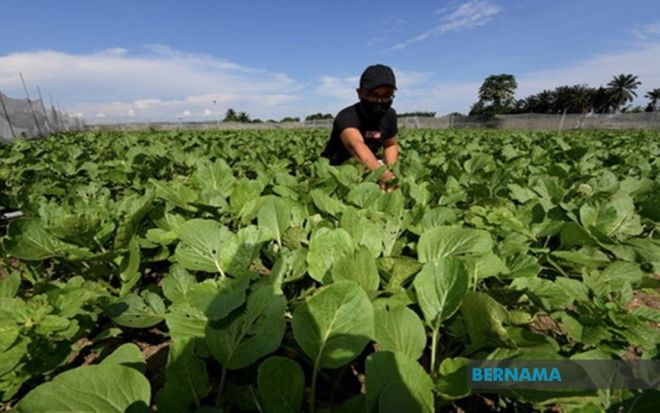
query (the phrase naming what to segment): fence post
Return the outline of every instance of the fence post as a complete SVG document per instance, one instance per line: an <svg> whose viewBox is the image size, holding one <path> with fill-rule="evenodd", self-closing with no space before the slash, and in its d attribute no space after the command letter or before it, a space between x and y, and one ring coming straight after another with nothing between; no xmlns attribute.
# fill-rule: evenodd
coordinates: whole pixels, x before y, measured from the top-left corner
<svg viewBox="0 0 660 413"><path fill-rule="evenodd" d="M22 74L20 71L19 74L28 102L38 134L39 137L43 136L42 135L41 129L39 125L38 120L36 116L36 113L32 104L27 87Z"/></svg>
<svg viewBox="0 0 660 413"><path fill-rule="evenodd" d="M7 110L4 102L4 98L2 93L0 91L0 101L5 117L7 120L12 136L12 137L15 141L16 137L16 136Z"/></svg>
<svg viewBox="0 0 660 413"><path fill-rule="evenodd" d="M561 119L560 118L559 132L562 132L563 130L564 123L566 114L566 109L564 109Z"/></svg>

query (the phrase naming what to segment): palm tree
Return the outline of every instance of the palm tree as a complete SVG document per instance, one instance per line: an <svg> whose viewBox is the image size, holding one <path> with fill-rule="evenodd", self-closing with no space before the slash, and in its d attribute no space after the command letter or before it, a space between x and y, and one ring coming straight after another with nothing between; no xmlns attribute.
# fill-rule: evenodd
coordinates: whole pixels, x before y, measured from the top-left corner
<svg viewBox="0 0 660 413"><path fill-rule="evenodd" d="M602 114L603 113L607 113L614 108L613 100L612 98L610 89L606 89L601 86L592 92L590 105L592 110L596 113Z"/></svg>
<svg viewBox="0 0 660 413"><path fill-rule="evenodd" d="M658 109L658 103L660 100L660 88L656 88L646 93L645 96L649 101L648 107L652 110L648 110L650 111L657 111Z"/></svg>
<svg viewBox="0 0 660 413"><path fill-rule="evenodd" d="M615 110L617 110L623 105L637 97L635 90L642 83L638 81L637 76L630 74L621 74L614 77L607 85L608 89L611 94L612 103Z"/></svg>
<svg viewBox="0 0 660 413"><path fill-rule="evenodd" d="M573 100L572 91L569 86L557 86L554 91L554 97L555 97L552 108L552 113L561 113L565 111L569 113L571 112L570 107Z"/></svg>
<svg viewBox="0 0 660 413"><path fill-rule="evenodd" d="M237 121L240 122L250 123L250 118L248 114L246 112L242 111L237 114Z"/></svg>
<svg viewBox="0 0 660 413"><path fill-rule="evenodd" d="M517 87L517 83L513 75L504 73L497 75L489 75L484 81L479 90L479 100L485 103L491 103L496 114L506 110L513 105L515 91Z"/></svg>
<svg viewBox="0 0 660 413"><path fill-rule="evenodd" d="M571 113L585 113L589 111L590 107L590 103L591 97L594 92L594 89L589 87L587 84L577 84L570 87L571 93L571 102L570 106L571 110Z"/></svg>
<svg viewBox="0 0 660 413"><path fill-rule="evenodd" d="M225 117L223 120L223 122L234 122L238 120L236 111L234 109L230 108L226 111Z"/></svg>
<svg viewBox="0 0 660 413"><path fill-rule="evenodd" d="M550 113L555 102L556 96L554 92L550 90L545 89L536 95L537 105L534 111L536 113Z"/></svg>

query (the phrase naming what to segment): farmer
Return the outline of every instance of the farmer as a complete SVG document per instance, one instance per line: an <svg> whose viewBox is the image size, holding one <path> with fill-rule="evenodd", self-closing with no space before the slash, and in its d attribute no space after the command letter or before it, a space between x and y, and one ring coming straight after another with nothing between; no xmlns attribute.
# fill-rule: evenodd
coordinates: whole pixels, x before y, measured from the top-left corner
<svg viewBox="0 0 660 413"><path fill-rule="evenodd" d="M366 68L360 79L360 87L356 89L359 102L341 110L335 118L330 138L324 150L321 155L329 159L331 165L339 165L349 159L354 158L361 163L370 171L376 170L383 165L383 160L377 158L379 150L383 148L384 165L391 166L396 162L398 155L398 147L396 137L398 130L396 112L391 106L396 88L395 76L391 68L377 63ZM391 190L387 182L397 178L391 171L387 169L380 179L380 185L382 190Z"/></svg>

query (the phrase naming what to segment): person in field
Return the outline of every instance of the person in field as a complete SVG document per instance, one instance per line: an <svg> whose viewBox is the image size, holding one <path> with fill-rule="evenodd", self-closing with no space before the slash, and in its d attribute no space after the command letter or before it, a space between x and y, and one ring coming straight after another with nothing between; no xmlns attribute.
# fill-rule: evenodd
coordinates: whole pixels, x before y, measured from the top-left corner
<svg viewBox="0 0 660 413"><path fill-rule="evenodd" d="M331 165L338 165L353 157L371 171L378 169L382 165L392 166L397 160L398 154L397 136L398 130L396 111L391 107L396 89L395 75L390 67L380 64L368 66L361 75L359 88L356 89L359 102L343 109L338 113L334 120L332 132L324 150L321 155L329 159ZM383 190L390 190L394 188L387 183L392 183L396 176L388 169L381 178L380 185ZM382 151L382 159L377 158Z"/></svg>

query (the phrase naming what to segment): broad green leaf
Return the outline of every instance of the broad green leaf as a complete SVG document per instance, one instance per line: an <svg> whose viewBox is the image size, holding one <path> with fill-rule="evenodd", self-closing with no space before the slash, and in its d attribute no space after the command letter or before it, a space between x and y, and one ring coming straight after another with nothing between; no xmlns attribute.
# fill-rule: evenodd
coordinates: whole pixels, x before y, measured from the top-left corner
<svg viewBox="0 0 660 413"><path fill-rule="evenodd" d="M232 233L216 221L198 219L194 219L185 222L182 227L179 236L181 241L177 247L173 259L185 269L212 272L218 272L223 275L225 274L221 261L221 252L224 247L232 237Z"/></svg>
<svg viewBox="0 0 660 413"><path fill-rule="evenodd" d="M263 401L263 406L265 413L297 413L301 411L305 382L303 370L296 361L285 357L277 356L273 356L262 362L258 370L258 383L259 393ZM287 380L281 380L284 376Z"/></svg>
<svg viewBox="0 0 660 413"><path fill-rule="evenodd" d="M194 211L197 209L189 204L197 201L197 192L185 186L181 182L173 181L168 182L156 180L150 177L149 182L155 187L155 196L163 199L172 205L188 211Z"/></svg>
<svg viewBox="0 0 660 413"><path fill-rule="evenodd" d="M367 292L377 290L379 285L379 278L378 271L375 260L368 249L363 246L352 252L347 253L336 260L331 270L333 279L335 281L345 280L354 282L361 286Z"/></svg>
<svg viewBox="0 0 660 413"><path fill-rule="evenodd" d="M383 251L383 236L384 229L379 222L362 215L359 211L354 208L347 208L342 215L340 222L341 228L348 232L356 244L367 247L374 257L378 257Z"/></svg>
<svg viewBox="0 0 660 413"><path fill-rule="evenodd" d="M433 326L451 317L459 308L462 300L467 292L469 279L464 263L460 259L453 257L438 258L433 262L427 263L416 277L413 283L419 304L428 325Z"/></svg>
<svg viewBox="0 0 660 413"><path fill-rule="evenodd" d="M563 309L574 301L574 297L571 292L552 281L534 277L516 278L511 284L510 287L517 290L523 291L538 305L548 310Z"/></svg>
<svg viewBox="0 0 660 413"><path fill-rule="evenodd" d="M436 391L445 399L460 399L470 394L470 390L467 384L468 383L467 376L469 359L462 357L446 358L441 362L439 368L439 377L436 383Z"/></svg>
<svg viewBox="0 0 660 413"><path fill-rule="evenodd" d="M347 232L342 229L330 229L323 227L314 232L311 239L309 247L309 252L307 256L308 270L311 277L317 281L324 283L330 281L326 278L336 259L343 254L353 251L354 247L352 238Z"/></svg>
<svg viewBox="0 0 660 413"><path fill-rule="evenodd" d="M88 249L63 242L46 231L37 218L20 218L10 223L7 232L7 236L3 241L3 246L7 254L28 261L36 261L56 257L68 257L72 259L83 259L91 254Z"/></svg>
<svg viewBox="0 0 660 413"><path fill-rule="evenodd" d="M17 340L15 336L12 344L9 344L10 347L0 354L0 377L12 371L21 361L24 357L28 355L28 346L31 340L26 337L19 337ZM12 333L10 329L7 333L11 335L18 336L18 331ZM10 340L11 336L9 336L3 345L7 345L6 343Z"/></svg>
<svg viewBox="0 0 660 413"><path fill-rule="evenodd" d="M261 243L258 227L251 225L238 230L229 240L224 246L220 254L221 258L221 265L227 274L236 277L243 277L253 275L248 269L250 265L259 254Z"/></svg>
<svg viewBox="0 0 660 413"><path fill-rule="evenodd" d="M426 231L436 227L449 224L454 224L457 220L457 215L454 209L443 207L435 207L437 208L425 209L423 215L419 221L410 227L410 230L417 235L421 235Z"/></svg>
<svg viewBox="0 0 660 413"><path fill-rule="evenodd" d="M334 413L363 413L367 411L366 396L363 394L359 394L361 395L354 396L348 399L335 408L330 412Z"/></svg>
<svg viewBox="0 0 660 413"><path fill-rule="evenodd" d="M144 374L146 370L146 363L143 355L140 349L134 343L125 343L119 347L102 361L101 364L109 364L122 365L133 368Z"/></svg>
<svg viewBox="0 0 660 413"><path fill-rule="evenodd" d="M282 237L290 225L291 221L291 216L290 209L285 201L279 198L273 197L269 197L265 202L259 211L258 216L258 221L260 229L261 230L267 231L269 238L275 240L280 245L282 245Z"/></svg>
<svg viewBox="0 0 660 413"><path fill-rule="evenodd" d="M225 278L216 280L208 279L192 287L189 293L190 300L190 304L202 312L211 320L218 320L225 317L245 302L245 297L246 291L249 285L249 278L244 277L237 279L233 279Z"/></svg>
<svg viewBox="0 0 660 413"><path fill-rule="evenodd" d="M505 274L510 272L507 267L499 256L491 252L484 255L475 257L470 257L465 260L467 271L473 280L481 280L501 273Z"/></svg>
<svg viewBox="0 0 660 413"><path fill-rule="evenodd" d="M210 193L216 193L223 197L229 196L236 181L231 168L224 159L217 159L212 163L206 160L203 160L197 163L197 170L193 176L193 179L199 187L206 189Z"/></svg>
<svg viewBox="0 0 660 413"><path fill-rule="evenodd" d="M312 296L295 310L292 322L294 337L307 356L311 358L320 368L338 368L354 359L362 351L374 334L374 313L372 305L363 289L354 283L346 281L340 281L321 288Z"/></svg>
<svg viewBox="0 0 660 413"><path fill-rule="evenodd" d="M136 238L132 238L128 245L128 253L121 262L119 278L121 279L122 283L120 294L125 295L136 285L139 280L141 275L139 271L140 267L140 250L138 242Z"/></svg>
<svg viewBox="0 0 660 413"><path fill-rule="evenodd" d="M505 266L510 270L501 276L504 278L535 277L541 271L541 267L535 257L525 254L517 254L507 258Z"/></svg>
<svg viewBox="0 0 660 413"><path fill-rule="evenodd" d="M521 203L524 203L528 201L537 197L537 195L532 191L517 184L510 184L506 186L511 192L511 198Z"/></svg>
<svg viewBox="0 0 660 413"><path fill-rule="evenodd" d="M97 365L83 366L66 371L58 375L49 382L44 383L29 392L16 407L17 412L22 413L74 412L123 413L128 411L133 412L147 412L151 397L151 391L149 382L146 377L135 369L121 365L109 363Z"/></svg>
<svg viewBox="0 0 660 413"><path fill-rule="evenodd" d="M170 336L176 340L191 337L205 337L206 326L208 320L205 314L200 310L187 304L173 305L165 316L165 320L169 331Z"/></svg>
<svg viewBox="0 0 660 413"><path fill-rule="evenodd" d="M11 298L15 297L19 290L21 282L21 278L18 272L12 272L5 278L0 280L0 298Z"/></svg>
<svg viewBox="0 0 660 413"><path fill-rule="evenodd" d="M352 203L361 208L365 208L373 205L380 197L382 192L380 188L376 183L370 182L364 182L351 189L346 197L347 201Z"/></svg>
<svg viewBox="0 0 660 413"><path fill-rule="evenodd" d="M284 313L286 308L286 298L278 294L269 286L264 286L256 289L248 296L246 309L242 312L226 319L207 325L206 338L210 352L223 366L229 369L239 369L247 366L262 357L276 350L280 345L285 329Z"/></svg>
<svg viewBox="0 0 660 413"><path fill-rule="evenodd" d="M508 321L509 316L506 308L485 293L477 292L468 292L464 298L460 310L473 348L492 347L500 346L507 347L512 347L513 343L508 336L507 331L503 324Z"/></svg>
<svg viewBox="0 0 660 413"><path fill-rule="evenodd" d="M173 265L163 280L163 293L165 297L175 304L181 304L188 303L190 299L190 292L197 283L195 277L179 265Z"/></svg>
<svg viewBox="0 0 660 413"><path fill-rule="evenodd" d="M160 228L152 228L147 231L145 235L146 239L155 244L168 245L173 244L178 238L178 234L174 231L166 231Z"/></svg>
<svg viewBox="0 0 660 413"><path fill-rule="evenodd" d="M422 268L422 265L416 260L412 258L404 256L399 257L383 257L378 260L378 265L381 270L382 271L388 274L389 278L387 289L390 290L395 290L400 288L417 272Z"/></svg>
<svg viewBox="0 0 660 413"><path fill-rule="evenodd" d="M199 405L201 399L207 395L210 390L206 365L195 353L195 339L176 339L169 348L167 364L164 370L165 376L164 386L158 392L155 397L159 412L174 413L190 410L191 404Z"/></svg>
<svg viewBox="0 0 660 413"><path fill-rule="evenodd" d="M654 268L654 272L660 272L660 240L647 238L643 239L632 239L627 241L626 243L632 246L635 252L642 261L651 264Z"/></svg>
<svg viewBox="0 0 660 413"><path fill-rule="evenodd" d="M413 393L403 381L398 380L387 384L380 394L378 401L378 413L395 413L404 412L417 413L430 412L431 410L424 408L421 402L417 400Z"/></svg>
<svg viewBox="0 0 660 413"><path fill-rule="evenodd" d="M148 291L144 291L142 297L135 294L131 293L114 301L108 308L108 313L114 322L122 326L134 328L144 328L151 327L163 321L165 314L165 306L159 296Z"/></svg>
<svg viewBox="0 0 660 413"><path fill-rule="evenodd" d="M408 307L401 305L394 305L389 308L385 305L380 305L375 307L375 333L374 338L380 350L396 352L397 351L403 353L416 360L420 358L426 346L426 333L422 322L417 314Z"/></svg>
<svg viewBox="0 0 660 413"><path fill-rule="evenodd" d="M141 197L130 197L125 199L120 207L120 208L124 213L122 221L117 230L117 234L114 241L114 249L119 249L128 247L130 242L134 235L136 235L140 223L147 213L151 210L154 197L152 193Z"/></svg>
<svg viewBox="0 0 660 413"><path fill-rule="evenodd" d="M402 353L385 351L379 351L367 357L366 366L366 379L367 403L370 411L376 411L383 393L394 388L389 386L394 383L401 383L396 388L395 394L404 399L403 401L408 408L414 409L408 411L430 413L434 412L433 382L421 365L413 359ZM385 399L393 402L393 399Z"/></svg>
<svg viewBox="0 0 660 413"><path fill-rule="evenodd" d="M242 209L249 201L258 197L263 190L263 184L261 181L257 180L239 179L235 185L230 198L230 202L231 212L236 215L240 214Z"/></svg>
<svg viewBox="0 0 660 413"><path fill-rule="evenodd" d="M425 263L433 261L440 257L444 257L452 255L477 254L485 254L492 250L493 243L491 237L486 231L474 229L451 226L439 226L426 231L421 236L418 245L417 250L420 262Z"/></svg>
<svg viewBox="0 0 660 413"><path fill-rule="evenodd" d="M20 328L14 321L6 319L0 319L0 359L2 359L2 354L11 347L19 336Z"/></svg>
<svg viewBox="0 0 660 413"><path fill-rule="evenodd" d="M337 216L343 212L347 206L340 201L328 195L327 193L320 189L314 189L309 193L316 208L333 216Z"/></svg>
<svg viewBox="0 0 660 413"><path fill-rule="evenodd" d="M581 267L596 268L602 267L610 263L610 261L606 254L597 249L587 250L588 246L579 251L554 251L550 254L575 265L576 264Z"/></svg>

